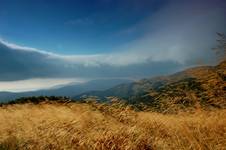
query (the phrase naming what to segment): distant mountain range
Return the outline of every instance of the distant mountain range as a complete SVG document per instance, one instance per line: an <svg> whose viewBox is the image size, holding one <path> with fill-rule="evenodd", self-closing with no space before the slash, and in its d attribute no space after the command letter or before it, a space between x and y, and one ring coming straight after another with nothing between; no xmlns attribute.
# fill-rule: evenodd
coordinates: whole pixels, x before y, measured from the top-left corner
<svg viewBox="0 0 226 150"><path fill-rule="evenodd" d="M186 70L172 75L139 80L135 82L131 80L123 79L109 79L95 80L80 84L70 84L63 87L56 88L47 90L43 90L31 92L16 93L4 92L0 92L0 98L1 102L23 97L38 96L66 96L70 97L75 100L82 100L86 99L90 97L96 97L101 100L105 100L109 97L116 97L124 100L128 103L133 104L138 106L145 103L145 106L152 106L149 108L155 109L155 111L166 111L164 112L177 111L178 109L191 108L226 108L226 60L215 66L204 66L192 68Z"/></svg>
<svg viewBox="0 0 226 150"><path fill-rule="evenodd" d="M185 107L200 107L204 106L217 107L226 107L226 61L222 61L219 65L215 66L206 66L191 68L181 72L168 76L157 77L148 79L144 79L139 81L125 84L118 85L112 88L102 91L92 91L83 93L78 95L73 98L76 99L80 99L85 98L91 96L96 96L104 100L107 97L112 96L121 98L132 104L144 103L152 106L159 111L164 110L171 109L179 109Z"/></svg>
<svg viewBox="0 0 226 150"><path fill-rule="evenodd" d="M132 80L126 79L99 79L97 80L93 80L83 83L71 83L67 85L61 87L43 90L34 91L17 93L9 92L0 92L0 102L6 102L10 100L12 100L23 97L40 96L63 96L72 97L79 94L90 91L95 90L105 90L112 87L122 83L128 83L132 82Z"/></svg>

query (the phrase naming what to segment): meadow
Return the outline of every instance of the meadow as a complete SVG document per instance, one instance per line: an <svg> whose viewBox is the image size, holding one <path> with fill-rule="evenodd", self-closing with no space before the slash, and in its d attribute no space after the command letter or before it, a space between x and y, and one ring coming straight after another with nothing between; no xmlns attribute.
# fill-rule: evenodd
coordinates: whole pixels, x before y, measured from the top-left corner
<svg viewBox="0 0 226 150"><path fill-rule="evenodd" d="M68 103L46 102L42 102L38 104L27 103L23 104L18 104L4 105L0 107L0 150L14 150L21 149L38 150L42 149L53 150L65 150L69 149L90 150L166 150L176 149L185 150L189 149L193 150L222 150L226 149L226 109L218 109L209 111L198 109L192 112L180 112L173 114L166 114L147 111L139 111L135 110L130 106L115 102L111 104L101 104L93 102L85 103Z"/></svg>

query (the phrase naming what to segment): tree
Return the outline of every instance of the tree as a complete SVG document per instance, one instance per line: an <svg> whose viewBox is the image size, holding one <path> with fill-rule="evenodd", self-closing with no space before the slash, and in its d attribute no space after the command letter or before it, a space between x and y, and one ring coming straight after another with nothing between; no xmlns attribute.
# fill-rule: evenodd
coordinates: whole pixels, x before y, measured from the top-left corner
<svg viewBox="0 0 226 150"><path fill-rule="evenodd" d="M213 48L213 49L218 57L221 59L224 59L225 61L226 57L226 35L223 33L217 33L218 37L217 41L218 43L217 47Z"/></svg>

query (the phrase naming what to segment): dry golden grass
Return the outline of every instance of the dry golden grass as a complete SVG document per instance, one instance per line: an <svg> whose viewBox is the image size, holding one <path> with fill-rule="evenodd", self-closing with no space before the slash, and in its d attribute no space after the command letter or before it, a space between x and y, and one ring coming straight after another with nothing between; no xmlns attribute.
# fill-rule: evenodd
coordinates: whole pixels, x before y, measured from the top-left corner
<svg viewBox="0 0 226 150"><path fill-rule="evenodd" d="M135 112L128 106L123 106L119 104L114 104L110 106L103 104L90 103L90 104L69 103L64 105L55 103L43 103L38 105L30 104L19 104L4 106L0 108L0 149L30 149L34 150L47 149L90 149L105 150L112 149L119 150L134 149L132 150L164 149L168 150L173 149L200 149L221 150L226 149L226 110L206 111L198 111L194 113L162 114L151 112Z"/></svg>

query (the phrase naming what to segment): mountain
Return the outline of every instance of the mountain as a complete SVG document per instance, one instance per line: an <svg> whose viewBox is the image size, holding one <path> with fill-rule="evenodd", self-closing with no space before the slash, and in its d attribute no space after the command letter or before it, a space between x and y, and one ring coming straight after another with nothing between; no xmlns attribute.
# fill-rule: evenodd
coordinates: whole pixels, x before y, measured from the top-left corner
<svg viewBox="0 0 226 150"><path fill-rule="evenodd" d="M7 92L0 92L0 102L4 102L15 99L23 97L40 96L64 96L71 97L75 95L83 93L88 91L95 90L105 90L112 87L122 83L127 83L132 82L132 80L126 79L99 79L97 80L93 80L83 83L77 84L79 83L73 83L66 85L65 86L56 88L56 87L51 89L34 91L17 93Z"/></svg>
<svg viewBox="0 0 226 150"><path fill-rule="evenodd" d="M194 107L192 108L205 107L211 108L213 107L222 108L226 108L226 61L222 61L219 65L215 66L204 66L192 68L186 70L169 76L165 76L146 79L131 83L118 85L112 88L102 91L92 91L81 94L74 97L76 99L91 96L97 96L102 99L111 96L118 97L124 99L129 103L135 104L144 103L149 105L159 111L167 111L167 109L173 110L182 108L187 107L185 108Z"/></svg>

